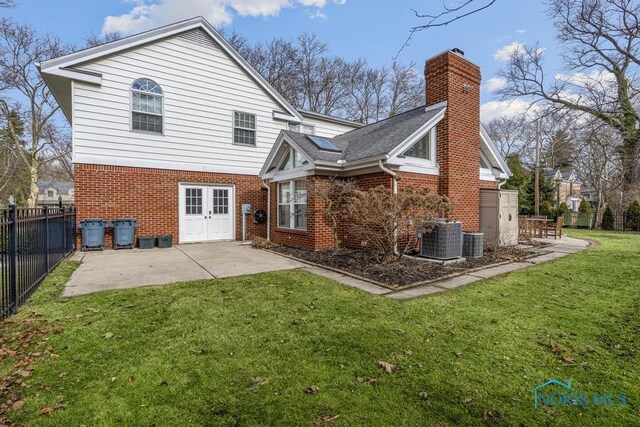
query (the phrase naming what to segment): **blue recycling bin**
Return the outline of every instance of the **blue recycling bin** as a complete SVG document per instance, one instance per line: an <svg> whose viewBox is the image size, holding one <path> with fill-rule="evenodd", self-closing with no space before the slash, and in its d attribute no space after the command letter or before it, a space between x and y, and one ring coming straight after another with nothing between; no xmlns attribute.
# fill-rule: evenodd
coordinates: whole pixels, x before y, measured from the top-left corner
<svg viewBox="0 0 640 427"><path fill-rule="evenodd" d="M110 224L105 220L98 218L88 219L80 221L78 227L82 232L82 250L103 250L104 244L105 229L109 227Z"/></svg>
<svg viewBox="0 0 640 427"><path fill-rule="evenodd" d="M114 249L130 248L134 248L135 239L134 234L137 227L137 222L135 219L125 218L121 218L112 220L113 232L113 239Z"/></svg>

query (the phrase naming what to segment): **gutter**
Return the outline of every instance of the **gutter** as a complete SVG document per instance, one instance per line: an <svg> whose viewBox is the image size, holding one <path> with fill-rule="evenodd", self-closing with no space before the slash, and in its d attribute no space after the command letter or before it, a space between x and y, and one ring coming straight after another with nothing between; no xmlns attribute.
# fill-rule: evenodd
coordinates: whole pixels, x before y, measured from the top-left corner
<svg viewBox="0 0 640 427"><path fill-rule="evenodd" d="M267 190L267 241L270 241L270 233L271 207L270 203L271 201L270 190L270 186L263 180L264 181L260 184L262 188Z"/></svg>
<svg viewBox="0 0 640 427"><path fill-rule="evenodd" d="M397 174L384 166L382 160L379 160L378 165L381 170L391 176L393 181L392 192L393 195L396 196L398 191L397 183L398 179ZM394 245L393 252L395 256L400 256L398 249L398 240L397 223L394 223Z"/></svg>

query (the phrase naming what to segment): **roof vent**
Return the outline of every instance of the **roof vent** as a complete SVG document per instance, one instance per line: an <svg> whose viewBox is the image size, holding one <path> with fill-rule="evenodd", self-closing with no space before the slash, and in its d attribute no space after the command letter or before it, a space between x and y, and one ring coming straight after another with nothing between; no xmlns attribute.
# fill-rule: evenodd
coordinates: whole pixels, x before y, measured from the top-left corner
<svg viewBox="0 0 640 427"><path fill-rule="evenodd" d="M464 51L460 50L462 49L456 48L454 48L450 50L454 53L460 54L458 55L464 56Z"/></svg>

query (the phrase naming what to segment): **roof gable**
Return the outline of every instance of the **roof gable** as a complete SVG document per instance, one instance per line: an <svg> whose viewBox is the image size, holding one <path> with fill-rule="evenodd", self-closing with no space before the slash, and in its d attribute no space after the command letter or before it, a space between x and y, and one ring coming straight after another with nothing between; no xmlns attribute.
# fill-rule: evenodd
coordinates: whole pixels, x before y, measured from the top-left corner
<svg viewBox="0 0 640 427"><path fill-rule="evenodd" d="M71 120L71 80L77 80L95 84L101 84L101 76L73 68L79 65L137 47L145 45L176 35L186 36L193 41L200 43L207 44L206 38L201 35L207 35L213 44L225 53L263 89L283 110L284 114L274 111L274 116L279 113L281 118L290 119L294 121L303 121L300 113L273 88L203 17L197 17L131 36L102 45L78 51L67 55L42 62L38 67L45 81L50 87L67 118ZM202 33L188 33L199 29Z"/></svg>

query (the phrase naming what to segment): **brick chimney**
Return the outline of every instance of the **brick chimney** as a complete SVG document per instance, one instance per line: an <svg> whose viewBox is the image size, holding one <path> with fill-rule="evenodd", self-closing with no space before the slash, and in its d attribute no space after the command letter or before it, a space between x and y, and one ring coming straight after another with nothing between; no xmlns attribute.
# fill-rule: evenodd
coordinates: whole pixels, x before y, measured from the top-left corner
<svg viewBox="0 0 640 427"><path fill-rule="evenodd" d="M464 53L458 49L441 53L426 61L425 69L426 89L426 105L430 106L444 101L448 102L445 117L437 124L437 157L440 169L439 184L439 193L447 196L456 207L452 216L463 222L463 229L467 231L479 231L479 196L480 182L479 178L480 156L480 104L479 93L481 78L479 67L464 58Z"/></svg>

